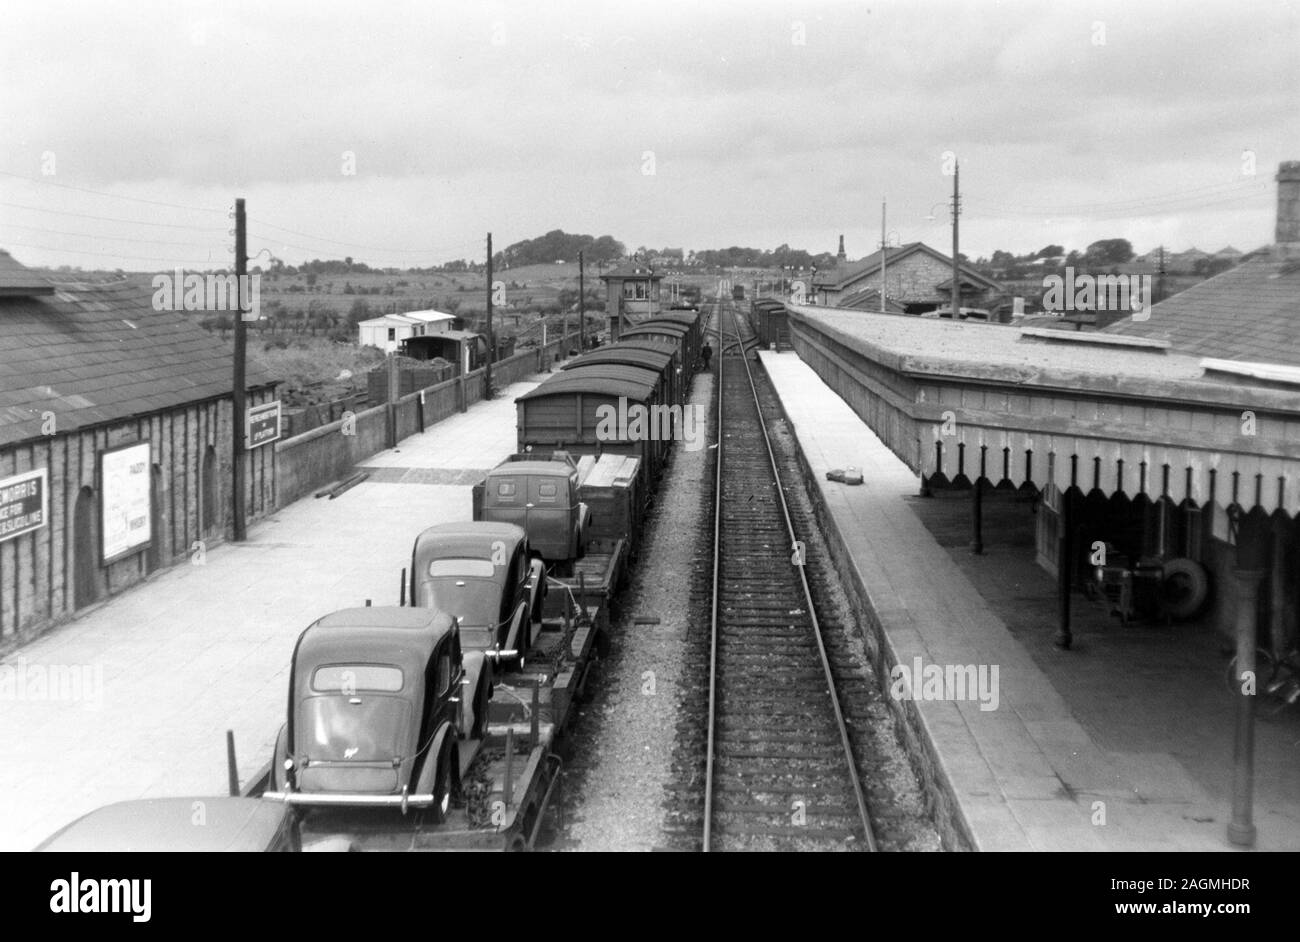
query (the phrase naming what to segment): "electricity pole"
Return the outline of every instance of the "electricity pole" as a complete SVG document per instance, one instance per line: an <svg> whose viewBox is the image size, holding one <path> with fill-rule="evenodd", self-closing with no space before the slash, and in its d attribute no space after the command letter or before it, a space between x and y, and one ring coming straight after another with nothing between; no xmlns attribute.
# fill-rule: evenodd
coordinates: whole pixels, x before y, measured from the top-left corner
<svg viewBox="0 0 1300 942"><path fill-rule="evenodd" d="M585 276L584 267L585 263L584 252L580 249L579 257L579 353L585 352L586 345L585 340Z"/></svg>
<svg viewBox="0 0 1300 942"><path fill-rule="evenodd" d="M233 387L232 416L232 508L233 540L240 543L246 539L246 526L244 496L244 473L246 414L246 348L247 342L243 290L247 277L245 200L238 197L235 202L235 264L237 309L234 320Z"/></svg>
<svg viewBox="0 0 1300 942"><path fill-rule="evenodd" d="M487 251L486 274L487 287L486 310L486 327L488 347L487 358L485 366L485 381L486 385L485 398L492 398L492 368L495 352L495 346L492 319L493 309L493 261L492 236L490 231L487 235Z"/></svg>

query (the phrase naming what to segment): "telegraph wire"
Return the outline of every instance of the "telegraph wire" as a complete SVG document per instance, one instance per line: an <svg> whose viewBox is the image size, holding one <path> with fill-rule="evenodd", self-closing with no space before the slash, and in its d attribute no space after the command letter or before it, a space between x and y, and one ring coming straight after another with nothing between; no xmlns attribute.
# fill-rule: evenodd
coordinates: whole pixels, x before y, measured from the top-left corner
<svg viewBox="0 0 1300 942"><path fill-rule="evenodd" d="M86 193L108 198L143 204L195 212L211 213L226 216L230 213L230 209L217 209L209 207L198 207L114 194L69 184L64 184L41 178L34 178L4 170L0 170L0 175L33 183Z"/></svg>

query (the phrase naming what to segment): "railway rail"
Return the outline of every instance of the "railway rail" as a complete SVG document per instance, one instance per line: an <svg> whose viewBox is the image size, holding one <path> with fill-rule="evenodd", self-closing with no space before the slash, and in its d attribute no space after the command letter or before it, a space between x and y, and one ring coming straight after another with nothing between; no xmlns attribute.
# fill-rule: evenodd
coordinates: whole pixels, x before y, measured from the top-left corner
<svg viewBox="0 0 1300 942"><path fill-rule="evenodd" d="M715 311L719 336L716 477L708 720L701 848L705 850L816 849L876 850L876 840L833 665L819 622L800 540L783 492L779 464L766 428L761 401L745 350L749 332L730 301L722 300ZM729 316L733 329L728 339L724 322Z"/></svg>

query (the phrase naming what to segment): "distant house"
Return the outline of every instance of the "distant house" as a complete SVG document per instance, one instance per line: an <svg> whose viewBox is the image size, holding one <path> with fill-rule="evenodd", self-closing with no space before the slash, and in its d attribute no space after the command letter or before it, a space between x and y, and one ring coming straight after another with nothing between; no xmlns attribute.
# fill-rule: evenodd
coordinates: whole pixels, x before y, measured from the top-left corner
<svg viewBox="0 0 1300 942"><path fill-rule="evenodd" d="M125 281L105 284L52 284L0 250L0 574L0 649L21 641L225 537L232 518L232 434L244 434L244 420L233 421L232 346L200 327L196 315L156 309L150 288ZM274 511L276 503L276 427L273 412L245 457L245 510L250 521ZM274 406L276 381L249 359L246 375L248 407Z"/></svg>
<svg viewBox="0 0 1300 942"><path fill-rule="evenodd" d="M831 306L851 306L858 308L864 291L875 290L878 305L883 263L884 291L886 298L910 314L925 313L951 301L952 259L920 242L914 242L901 246L888 248L884 256L878 251L858 262L839 264L827 271L818 271L814 279L816 301ZM963 307L987 307L989 300L1001 292L1001 286L964 263L959 268L961 279L961 301Z"/></svg>
<svg viewBox="0 0 1300 942"><path fill-rule="evenodd" d="M388 314L358 322L359 345L370 346L389 352L397 352L405 340L442 333L452 329L455 317L450 314L433 310Z"/></svg>
<svg viewBox="0 0 1300 942"><path fill-rule="evenodd" d="M1210 258L1210 254L1193 247L1183 252L1175 253L1166 257L1166 270L1172 272L1180 272L1191 273L1196 271L1197 263Z"/></svg>

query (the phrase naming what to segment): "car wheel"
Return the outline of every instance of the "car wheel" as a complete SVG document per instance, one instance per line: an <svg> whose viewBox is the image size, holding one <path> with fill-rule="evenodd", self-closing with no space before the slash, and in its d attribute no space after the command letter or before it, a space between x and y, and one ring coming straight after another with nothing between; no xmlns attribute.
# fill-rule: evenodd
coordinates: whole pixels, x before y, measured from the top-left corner
<svg viewBox="0 0 1300 942"><path fill-rule="evenodd" d="M287 723L279 729L275 745L270 773L270 783L274 791L283 792L287 789L288 774L284 767L287 756Z"/></svg>
<svg viewBox="0 0 1300 942"><path fill-rule="evenodd" d="M437 768L434 781L433 794L434 801L431 810L433 823L442 825L446 820L450 809L452 793L452 774L451 765L455 752L445 745L437 758Z"/></svg>
<svg viewBox="0 0 1300 942"><path fill-rule="evenodd" d="M474 697L474 720L470 733L470 739L482 739L486 728L489 696L487 683L481 680Z"/></svg>

